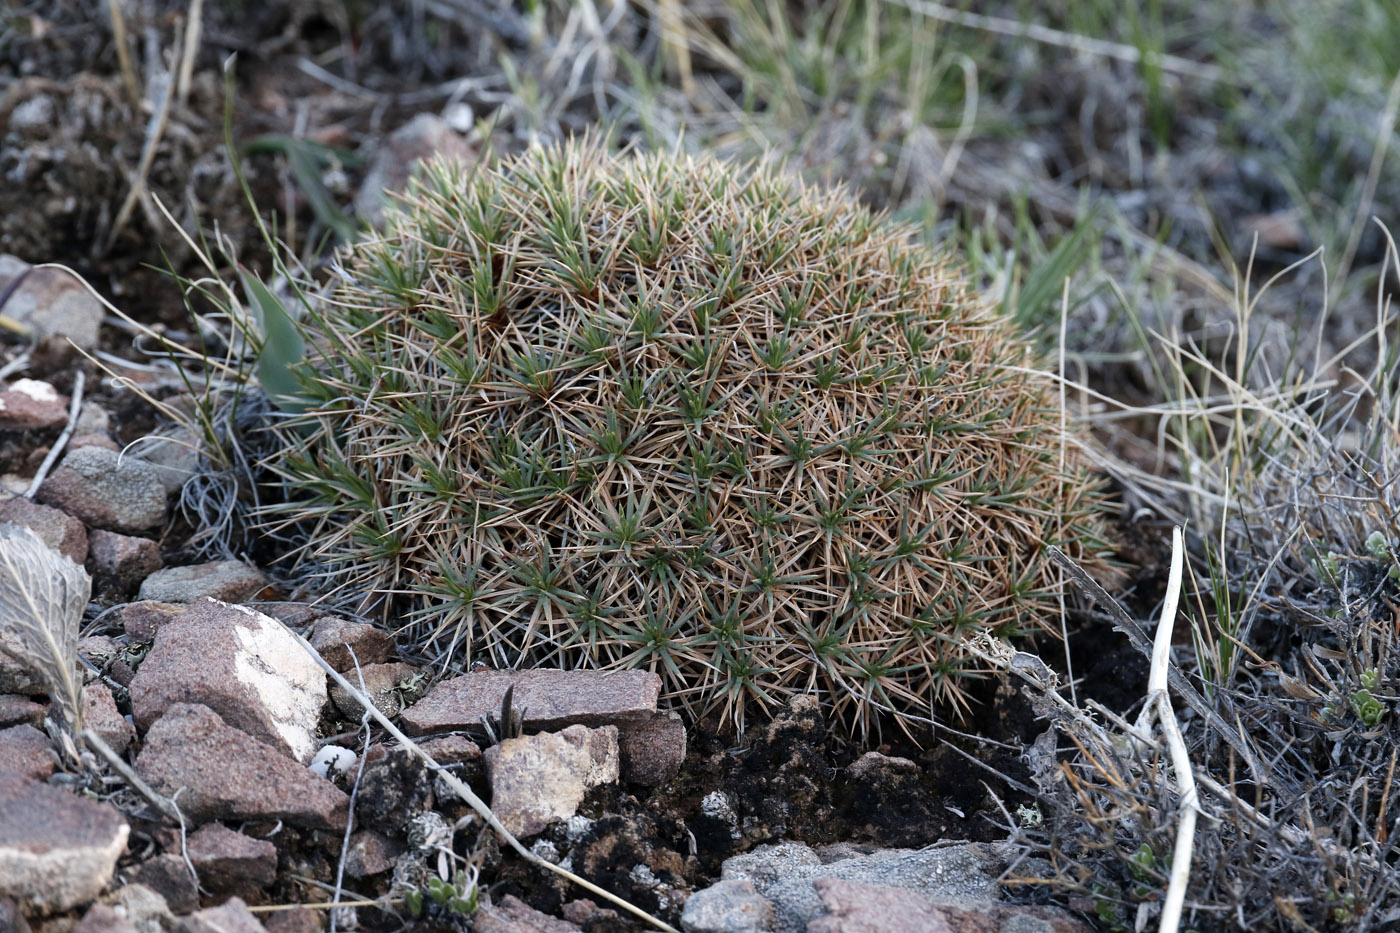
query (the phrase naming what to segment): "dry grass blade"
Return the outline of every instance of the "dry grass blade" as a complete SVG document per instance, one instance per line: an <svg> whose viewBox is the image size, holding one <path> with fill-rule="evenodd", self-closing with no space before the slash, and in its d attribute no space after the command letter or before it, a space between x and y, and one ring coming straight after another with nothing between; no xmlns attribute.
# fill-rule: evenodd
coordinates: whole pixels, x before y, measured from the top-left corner
<svg viewBox="0 0 1400 933"><path fill-rule="evenodd" d="M82 681L78 666L77 645L80 622L89 597L91 580L83 568L50 548L32 530L7 523L0 525L0 646L39 675L46 685L52 702L59 708L64 727L75 734L81 729Z"/></svg>

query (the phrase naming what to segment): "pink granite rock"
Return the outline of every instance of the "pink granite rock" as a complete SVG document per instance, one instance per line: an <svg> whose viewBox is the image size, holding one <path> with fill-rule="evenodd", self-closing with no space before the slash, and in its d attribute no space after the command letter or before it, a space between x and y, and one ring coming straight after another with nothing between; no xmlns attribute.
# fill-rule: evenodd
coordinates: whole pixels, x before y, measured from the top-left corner
<svg viewBox="0 0 1400 933"><path fill-rule="evenodd" d="M144 886L159 894L173 914L186 914L199 906L199 892L184 858L173 852L154 856L127 869L123 870L122 874L127 882Z"/></svg>
<svg viewBox="0 0 1400 933"><path fill-rule="evenodd" d="M380 874L393 868L400 851L399 847L387 837L372 830L362 830L352 835L346 857L346 873L353 878L365 878Z"/></svg>
<svg viewBox="0 0 1400 933"><path fill-rule="evenodd" d="M427 678L416 667L400 662L383 664L362 664L358 672L353 668L345 672L346 679L358 690L364 690L376 709L389 718L398 716L403 706L406 697L413 696L422 689L416 685ZM339 684L331 682L329 686L330 699L342 716L351 720L359 720L363 712L361 705Z"/></svg>
<svg viewBox="0 0 1400 933"><path fill-rule="evenodd" d="M83 687L83 720L85 727L90 728L118 754L122 754L135 739L135 729L117 709L112 692L105 683L93 682Z"/></svg>
<svg viewBox="0 0 1400 933"><path fill-rule="evenodd" d="M176 620L159 627L151 650L130 685L133 711L138 729L146 729L175 703L200 703L215 711L231 726L279 748L299 761L309 762L316 750L315 729L327 698L325 673L280 623L253 611L208 600L187 607Z"/></svg>
<svg viewBox="0 0 1400 933"><path fill-rule="evenodd" d="M146 600L127 604L117 611L125 632L133 642L148 644L153 641L157 630L164 625L177 620L187 607L180 604Z"/></svg>
<svg viewBox="0 0 1400 933"><path fill-rule="evenodd" d="M265 933L265 929L253 913L249 911L246 903L236 896L218 906L197 911L181 919L175 933Z"/></svg>
<svg viewBox="0 0 1400 933"><path fill-rule="evenodd" d="M484 905L472 918L474 933L582 933L580 928L568 922L543 913L531 907L513 895L505 895L498 904Z"/></svg>
<svg viewBox="0 0 1400 933"><path fill-rule="evenodd" d="M13 771L0 771L0 890L21 900L30 909L43 913L64 911L94 899L110 881L118 857L124 852L130 826L115 808L22 776Z"/></svg>
<svg viewBox="0 0 1400 933"><path fill-rule="evenodd" d="M442 682L401 715L406 733L418 735L480 727L483 717L498 715L506 689L514 684L513 707L522 714L524 725L529 729L554 730L573 724L594 726L645 721L655 712L661 685L660 675L643 671L586 671L530 670L474 672Z"/></svg>
<svg viewBox="0 0 1400 933"><path fill-rule="evenodd" d="M163 562L158 544L153 540L96 529L89 537L89 546L92 568L100 585L128 592L135 590L145 578L162 567Z"/></svg>
<svg viewBox="0 0 1400 933"><path fill-rule="evenodd" d="M394 641L389 634L371 625L347 620L325 614L313 622L308 641L334 669L340 672L353 671L355 659L361 666L389 662L395 653ZM355 654L352 660L351 648Z"/></svg>
<svg viewBox="0 0 1400 933"><path fill-rule="evenodd" d="M179 804L187 817L198 823L214 819L285 821L294 825L325 829L342 829L348 816L348 797L338 788L274 748L226 724L215 712L202 705L180 703L171 707L147 732L144 746L136 762L136 771L162 793L171 794L185 786Z"/></svg>
<svg viewBox="0 0 1400 933"><path fill-rule="evenodd" d="M29 379L20 379L0 392L0 431L59 430L68 422L69 398L58 393L50 383Z"/></svg>
<svg viewBox="0 0 1400 933"><path fill-rule="evenodd" d="M52 744L47 736L36 728L25 723L0 730L0 772L9 772L31 779L42 780L54 773L57 761Z"/></svg>
<svg viewBox="0 0 1400 933"><path fill-rule="evenodd" d="M254 838L233 830L220 823L208 823L189 836L187 844L188 855L203 883L212 890L223 891L237 890L244 887L269 885L275 880L277 867L277 849L273 842Z"/></svg>
<svg viewBox="0 0 1400 933"><path fill-rule="evenodd" d="M622 777L626 781L652 787L662 784L676 775L685 759L687 744L686 728L677 714L657 711L651 718L639 723L630 723L620 728L620 746Z"/></svg>
<svg viewBox="0 0 1400 933"><path fill-rule="evenodd" d="M47 545L80 565L85 562L89 553L89 536L82 522L59 509L35 503L25 497L17 497L0 502L0 521L9 522L27 527L34 531Z"/></svg>
<svg viewBox="0 0 1400 933"><path fill-rule="evenodd" d="M40 727L46 714L47 707L28 698L17 694L0 694L0 729L22 724L27 724L34 727Z"/></svg>

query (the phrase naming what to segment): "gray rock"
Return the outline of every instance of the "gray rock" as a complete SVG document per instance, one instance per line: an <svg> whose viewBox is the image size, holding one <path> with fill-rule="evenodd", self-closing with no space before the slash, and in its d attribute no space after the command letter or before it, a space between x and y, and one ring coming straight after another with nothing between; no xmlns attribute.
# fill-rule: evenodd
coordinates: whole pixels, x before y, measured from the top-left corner
<svg viewBox="0 0 1400 933"><path fill-rule="evenodd" d="M166 514L166 494L151 466L134 457L125 457L104 448L92 446L70 451L40 487L37 498L43 503L55 506L80 519L91 527L125 533L144 531L163 524Z"/></svg>
<svg viewBox="0 0 1400 933"><path fill-rule="evenodd" d="M216 712L229 725L278 748L301 762L309 762L317 749L315 730L327 696L325 673L286 630L271 618L242 607L206 600L188 607L176 620L159 627L152 648L130 685L133 712L138 728L145 729L175 703L200 703Z"/></svg>
<svg viewBox="0 0 1400 933"><path fill-rule="evenodd" d="M135 728L118 710L111 690L106 684L96 681L83 687L83 720L85 727L90 728L118 754L122 754L135 739Z"/></svg>
<svg viewBox="0 0 1400 933"><path fill-rule="evenodd" d="M652 787L662 784L675 776L684 762L687 746L685 725L677 714L669 712L658 712L645 721L620 727L620 748L622 777L626 781Z"/></svg>
<svg viewBox="0 0 1400 933"><path fill-rule="evenodd" d="M473 916L473 930L477 933L581 933L580 928L566 921L541 913L512 895L506 895L499 904L485 905Z"/></svg>
<svg viewBox="0 0 1400 933"><path fill-rule="evenodd" d="M400 853L400 849L393 841L381 834L372 830L363 830L352 835L346 857L346 873L353 878L365 878L380 874L394 867L395 861Z"/></svg>
<svg viewBox="0 0 1400 933"><path fill-rule="evenodd" d="M355 201L357 215L374 226L382 226L384 211L389 201L385 192L404 193L413 174L425 161L435 157L457 158L468 164L478 158L478 150L454 131L446 121L431 113L421 113L396 130L374 149L369 168Z"/></svg>
<svg viewBox="0 0 1400 933"><path fill-rule="evenodd" d="M353 671L356 659L361 666L389 662L395 653L394 641L389 634L369 624L351 621L327 614L316 619L307 638L309 642L334 669L340 672Z"/></svg>
<svg viewBox="0 0 1400 933"><path fill-rule="evenodd" d="M986 846L973 844L916 850L881 850L865 855L852 856L821 864L811 864L821 856L804 846L790 843L777 846L761 846L751 852L726 860L722 868L723 880L749 880L774 906L773 930L779 933L802 933L810 922L826 913L814 881L825 876L865 884L912 891L941 904L964 904L1000 901L1000 891L996 881L999 867Z"/></svg>
<svg viewBox="0 0 1400 933"><path fill-rule="evenodd" d="M191 432L182 427L172 426L159 433L142 438L132 446L131 451L153 466L156 475L169 495L178 493L189 479L200 472L202 441Z"/></svg>
<svg viewBox="0 0 1400 933"><path fill-rule="evenodd" d="M93 900L110 881L117 859L125 849L129 828L124 818L110 805L89 800L9 771L0 771L0 890L17 897L29 908L44 913L63 911Z"/></svg>
<svg viewBox="0 0 1400 933"><path fill-rule="evenodd" d="M269 580L261 571L241 561L221 560L192 565L161 569L146 577L139 588L138 599L174 603L192 603L207 598L230 602L243 602L255 596L269 585Z"/></svg>
<svg viewBox="0 0 1400 933"><path fill-rule="evenodd" d="M352 668L344 673L346 678L357 690L364 689L375 708L388 717L397 717L405 704L405 700L416 695L421 688L417 686L424 678L417 667L400 662L383 664L362 664L358 672ZM340 684L330 682L329 687L330 700L345 719L356 720L361 719L363 708Z"/></svg>
<svg viewBox="0 0 1400 933"><path fill-rule="evenodd" d="M823 864L820 856L806 844L792 842L782 842L776 844L759 846L749 852L726 859L721 869L721 877L725 880L750 880L761 891L782 879L809 875Z"/></svg>
<svg viewBox="0 0 1400 933"><path fill-rule="evenodd" d="M267 886L275 880L277 865L277 849L271 841L253 838L217 823L209 823L190 835L187 842L187 854L205 886L216 891L238 890L248 886Z"/></svg>
<svg viewBox="0 0 1400 933"><path fill-rule="evenodd" d="M89 553L89 536L82 522L59 509L35 503L21 496L0 502L0 522L9 522L27 527L34 531L45 544L77 563L83 565Z"/></svg>
<svg viewBox="0 0 1400 933"><path fill-rule="evenodd" d="M569 671L540 669L524 671L488 671L474 672L438 683L423 699L404 711L402 719L406 733L417 735L479 727L484 716L498 716L506 689L514 684L513 705L522 715L526 728L553 731L574 724L593 726L639 723L650 718L655 711L661 684L659 675L643 671Z"/></svg>
<svg viewBox="0 0 1400 933"><path fill-rule="evenodd" d="M0 773L9 772L34 780L42 780L55 772L57 760L48 736L33 726L21 724L0 730Z"/></svg>
<svg viewBox="0 0 1400 933"><path fill-rule="evenodd" d="M986 901L957 904L939 903L915 891L860 883L833 877L815 879L814 885L827 913L807 924L806 933L1092 933L1092 928L1065 910L1052 907L1003 904Z"/></svg>
<svg viewBox="0 0 1400 933"><path fill-rule="evenodd" d="M0 431L57 431L67 424L68 417L69 398L58 393L50 383L29 379L20 379L4 390L0 390Z"/></svg>
<svg viewBox="0 0 1400 933"><path fill-rule="evenodd" d="M228 725L208 707L183 703L172 706L147 732L144 746L136 762L136 771L162 793L169 794L184 786L179 803L186 817L197 823L214 819L237 820L283 820L294 825L333 830L342 829L348 816L348 797L336 787L272 747Z"/></svg>
<svg viewBox="0 0 1400 933"><path fill-rule="evenodd" d="M600 784L616 782L619 772L617 727L607 726L594 729L575 724L557 733L545 733L509 739L485 750L484 759L492 790L492 809L505 827L518 836L528 836L540 831L552 822L574 816L587 790Z"/></svg>
<svg viewBox="0 0 1400 933"><path fill-rule="evenodd" d="M97 345L100 325L105 315L103 306L81 283L75 276L56 268L32 269L32 271L5 303L5 314L29 326L35 338L50 336L66 337L80 348L91 349ZM15 278L31 266L13 255L0 255L0 292L8 287Z"/></svg>
<svg viewBox="0 0 1400 933"><path fill-rule="evenodd" d="M136 589L148 576L161 568L163 564L159 545L153 540L96 529L89 537L91 565L99 586L128 593Z"/></svg>
<svg viewBox="0 0 1400 933"><path fill-rule="evenodd" d="M181 919L176 929L176 933L265 933L264 927L248 909L244 901L234 896L219 906L198 911Z"/></svg>
<svg viewBox="0 0 1400 933"><path fill-rule="evenodd" d="M724 880L693 894L685 903L680 922L686 933L758 933L769 929L773 919L773 905L759 894L752 883L746 880Z"/></svg>

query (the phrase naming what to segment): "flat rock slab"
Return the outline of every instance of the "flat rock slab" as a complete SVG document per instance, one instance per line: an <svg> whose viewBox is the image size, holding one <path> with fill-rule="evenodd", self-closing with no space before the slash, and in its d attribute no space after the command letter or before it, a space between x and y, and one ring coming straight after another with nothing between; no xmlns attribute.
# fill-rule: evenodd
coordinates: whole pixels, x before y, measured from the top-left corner
<svg viewBox="0 0 1400 933"><path fill-rule="evenodd" d="M588 789L600 784L615 782L619 774L618 733L615 725L591 729L581 725L573 725L557 733L545 733L509 739L485 750L484 759L492 790L491 809L508 830L519 837L533 835L553 822L574 816Z"/></svg>
<svg viewBox="0 0 1400 933"><path fill-rule="evenodd" d="M269 617L245 608L207 600L194 604L157 630L152 648L130 684L133 713L138 729L146 729L176 703L199 703L213 710L229 725L279 749L300 761L309 762L316 751L315 729L327 697L326 678L318 664L282 626Z"/></svg>
<svg viewBox="0 0 1400 933"><path fill-rule="evenodd" d="M1013 930L1041 933L1091 933L1091 928L1066 911L1049 907L986 903L958 906L940 904L914 891L860 883L834 877L815 879L814 886L827 913L807 924L805 933L1000 933Z"/></svg>
<svg viewBox="0 0 1400 933"><path fill-rule="evenodd" d="M166 493L150 465L134 457L123 457L110 450L93 446L70 450L60 466L42 483L37 496L41 502L57 507L81 520L91 527L125 533L140 532L162 524L166 514Z"/></svg>
<svg viewBox="0 0 1400 933"><path fill-rule="evenodd" d="M136 771L162 793L172 794L182 786L188 788L178 799L184 814L198 824L211 820L283 820L294 825L325 829L342 829L348 816L349 797L332 784L274 748L227 724L207 706L181 703L172 707L147 730L145 745L136 761Z"/></svg>
<svg viewBox="0 0 1400 933"><path fill-rule="evenodd" d="M125 849L130 828L123 817L110 805L93 801L8 771L0 771L0 890L18 898L29 908L44 913L62 911L95 899L110 880L117 860Z"/></svg>
<svg viewBox="0 0 1400 933"><path fill-rule="evenodd" d="M585 671L533 670L525 671L484 671L471 673L442 682L401 715L406 733L418 735L480 727L483 717L499 715L506 689L514 684L513 708L521 713L526 728L552 731L576 724L593 727L610 724L620 725L647 720L655 712L661 686L660 675L642 671Z"/></svg>
<svg viewBox="0 0 1400 933"><path fill-rule="evenodd" d="M270 581L261 571L241 561L223 560L157 570L143 580L138 593L139 599L173 603L193 603L206 598L230 602L242 602L255 596L268 586Z"/></svg>

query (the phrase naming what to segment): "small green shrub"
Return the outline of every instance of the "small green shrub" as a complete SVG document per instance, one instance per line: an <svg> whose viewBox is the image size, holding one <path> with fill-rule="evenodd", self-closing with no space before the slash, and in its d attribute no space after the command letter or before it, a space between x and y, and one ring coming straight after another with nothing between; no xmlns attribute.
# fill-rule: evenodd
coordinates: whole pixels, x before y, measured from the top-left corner
<svg viewBox="0 0 1400 933"><path fill-rule="evenodd" d="M352 248L325 303L310 317L304 399L315 407L288 420L288 450L276 465L295 500L282 519L318 522L311 555L337 590L369 592L390 610L408 609L405 638L427 650L507 668L529 665L652 668L669 694L696 714L713 707L741 722L747 700L769 708L791 694L815 690L853 732L868 729L877 710L927 717L934 702L963 703L965 678L975 673L962 641L982 629L1009 636L1050 624L1059 586L1039 554L1050 543L1102 568L1102 499L1030 354L946 257L928 251L842 194L807 189L773 171L667 154L615 158L593 143L532 151L491 171L435 166L381 236Z"/></svg>

